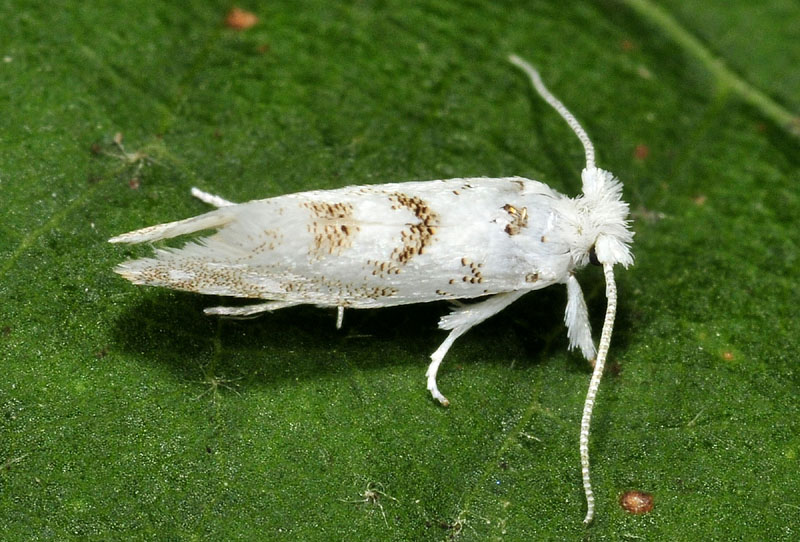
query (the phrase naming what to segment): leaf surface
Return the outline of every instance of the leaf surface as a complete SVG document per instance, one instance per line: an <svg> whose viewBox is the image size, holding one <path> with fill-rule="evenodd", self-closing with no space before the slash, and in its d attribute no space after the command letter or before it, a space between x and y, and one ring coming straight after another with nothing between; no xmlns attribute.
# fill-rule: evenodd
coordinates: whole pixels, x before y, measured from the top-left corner
<svg viewBox="0 0 800 542"><path fill-rule="evenodd" d="M13 0L0 6L0 369L0 530L5 540L122 539L366 540L719 539L795 540L800 519L798 370L799 159L796 126L800 72L799 8L794 2L665 2L471 3L453 1L352 3L272 1L246 6L260 21L240 32L223 25L230 5L218 1L78 3L60 9ZM598 396L590 447L597 504L596 522L585 528L578 451L579 421L590 370L567 346L562 288L534 292L458 341L443 364L438 383L453 404L446 410L429 399L423 376L429 356L445 335L434 327L447 306L435 304L346 313L344 330L334 330L335 312L303 306L240 322L205 317L201 310L222 300L129 285L111 271L116 263L152 249L109 245L107 238L132 229L203 213L207 207L188 195L193 185L238 202L309 189L398 181L517 174L546 182L566 194L577 194L583 149L560 118L533 93L524 77L504 59L513 51L538 66L547 84L583 123L598 149L598 164L620 176L635 217L635 267L617 272L620 305L607 373ZM580 274L597 334L604 310L602 274L590 268ZM628 515L617 502L627 489L652 493L656 508L645 516Z"/></svg>

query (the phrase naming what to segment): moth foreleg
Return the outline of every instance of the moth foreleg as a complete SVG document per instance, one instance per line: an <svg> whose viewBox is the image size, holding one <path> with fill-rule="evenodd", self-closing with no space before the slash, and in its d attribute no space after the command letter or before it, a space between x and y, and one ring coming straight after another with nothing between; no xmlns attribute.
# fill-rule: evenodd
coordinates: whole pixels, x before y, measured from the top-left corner
<svg viewBox="0 0 800 542"><path fill-rule="evenodd" d="M567 291L568 295L566 311L564 319L567 326L570 350L578 347L586 358L593 366L596 355L596 349L592 337L591 326L589 319L588 310L583 296L582 291L577 279L574 275L570 274L567 280Z"/></svg>
<svg viewBox="0 0 800 542"><path fill-rule="evenodd" d="M201 190L195 187L191 187L191 194L205 203L212 205L218 208L234 205L236 204L221 197Z"/></svg>
<svg viewBox="0 0 800 542"><path fill-rule="evenodd" d="M231 307L221 306L206 308L203 312L208 315L214 315L234 317L244 317L256 315L264 312L268 312L296 305L300 303L285 301L270 301L270 302L248 305L237 307Z"/></svg>
<svg viewBox="0 0 800 542"><path fill-rule="evenodd" d="M449 401L438 389L436 378L439 367L444 357L457 338L465 333L474 326L496 314L527 292L522 291L497 294L481 302L460 306L440 319L439 329L452 330L445 340L431 356L431 362L426 372L427 382L427 388L435 399L445 406L449 406Z"/></svg>

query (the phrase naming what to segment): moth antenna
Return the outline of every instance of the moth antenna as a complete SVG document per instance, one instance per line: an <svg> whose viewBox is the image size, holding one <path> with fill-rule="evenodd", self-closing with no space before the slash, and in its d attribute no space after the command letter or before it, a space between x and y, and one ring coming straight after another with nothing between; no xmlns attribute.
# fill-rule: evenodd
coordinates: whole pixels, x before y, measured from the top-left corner
<svg viewBox="0 0 800 542"><path fill-rule="evenodd" d="M595 501L590 478L589 452L588 447L590 432L590 425L593 408L600 383L611 339L616 311L617 301L617 292L614 277L612 264L603 264L606 283L607 308L593 372L585 400L580 431L580 452L583 482L587 504L587 511L584 521L588 525L593 519Z"/></svg>
<svg viewBox="0 0 800 542"><path fill-rule="evenodd" d="M595 152L594 147L586 132L578 121L564 105L547 88L544 84L538 71L526 61L514 54L507 59L513 64L518 67L526 73L530 79L535 89L546 102L558 112L567 123L581 142L584 148L586 160L586 168L591 169L595 167Z"/></svg>

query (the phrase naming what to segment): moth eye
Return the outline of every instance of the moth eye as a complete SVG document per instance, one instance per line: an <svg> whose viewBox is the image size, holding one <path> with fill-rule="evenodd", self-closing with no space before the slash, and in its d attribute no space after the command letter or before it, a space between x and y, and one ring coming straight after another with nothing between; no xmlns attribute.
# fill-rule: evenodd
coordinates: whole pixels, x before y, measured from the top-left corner
<svg viewBox="0 0 800 542"><path fill-rule="evenodd" d="M595 249L594 245L590 248L589 253L589 260L591 264L596 266L600 266L602 265L600 261L598 260Z"/></svg>

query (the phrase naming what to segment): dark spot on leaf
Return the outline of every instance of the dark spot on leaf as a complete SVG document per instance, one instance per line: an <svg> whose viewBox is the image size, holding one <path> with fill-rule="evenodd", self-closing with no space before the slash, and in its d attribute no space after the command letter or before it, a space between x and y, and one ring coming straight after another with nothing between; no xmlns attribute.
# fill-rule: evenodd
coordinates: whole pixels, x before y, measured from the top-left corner
<svg viewBox="0 0 800 542"><path fill-rule="evenodd" d="M103 348L94 354L97 359L101 359L107 356L108 352L107 348Z"/></svg>
<svg viewBox="0 0 800 542"><path fill-rule="evenodd" d="M140 181L138 178L134 177L130 179L128 184L131 189L136 190L140 188Z"/></svg>
<svg viewBox="0 0 800 542"><path fill-rule="evenodd" d="M632 514L644 514L650 512L654 507L653 497L651 494L635 490L624 493L620 498L620 504L624 510Z"/></svg>
<svg viewBox="0 0 800 542"><path fill-rule="evenodd" d="M100 155L102 151L102 148L100 144L101 143L95 142L91 144L90 149L91 154L95 156Z"/></svg>
<svg viewBox="0 0 800 542"><path fill-rule="evenodd" d="M2 335L5 336L9 336L11 333L11 327L7 325L2 327Z"/></svg>
<svg viewBox="0 0 800 542"><path fill-rule="evenodd" d="M648 145L642 144L638 144L635 148L634 153L634 157L639 160L644 160L649 157L650 150Z"/></svg>

